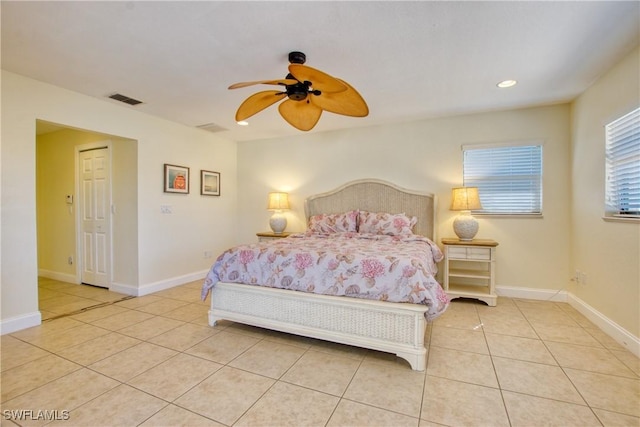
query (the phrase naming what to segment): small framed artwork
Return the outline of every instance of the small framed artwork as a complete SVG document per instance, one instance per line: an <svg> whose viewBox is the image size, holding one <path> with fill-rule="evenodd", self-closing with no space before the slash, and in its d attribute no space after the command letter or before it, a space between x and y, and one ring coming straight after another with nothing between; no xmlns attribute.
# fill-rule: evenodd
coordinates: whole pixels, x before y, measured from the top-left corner
<svg viewBox="0 0 640 427"><path fill-rule="evenodd" d="M201 195L220 196L220 173L206 170L201 170Z"/></svg>
<svg viewBox="0 0 640 427"><path fill-rule="evenodd" d="M189 168L187 167L168 164L164 164L164 192L171 193L176 193L189 194Z"/></svg>

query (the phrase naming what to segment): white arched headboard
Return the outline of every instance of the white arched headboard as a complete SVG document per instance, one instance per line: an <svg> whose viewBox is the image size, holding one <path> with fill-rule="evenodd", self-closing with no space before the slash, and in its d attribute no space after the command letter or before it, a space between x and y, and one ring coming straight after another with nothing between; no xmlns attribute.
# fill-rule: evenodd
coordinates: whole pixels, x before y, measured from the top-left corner
<svg viewBox="0 0 640 427"><path fill-rule="evenodd" d="M436 199L435 194L405 189L385 181L374 179L363 179L350 182L330 191L308 197L305 201L305 213L307 220L313 215L322 214L340 213L358 209L373 212L404 213L409 216L415 216L418 220L414 228L414 233L428 238L435 242L435 223Z"/></svg>

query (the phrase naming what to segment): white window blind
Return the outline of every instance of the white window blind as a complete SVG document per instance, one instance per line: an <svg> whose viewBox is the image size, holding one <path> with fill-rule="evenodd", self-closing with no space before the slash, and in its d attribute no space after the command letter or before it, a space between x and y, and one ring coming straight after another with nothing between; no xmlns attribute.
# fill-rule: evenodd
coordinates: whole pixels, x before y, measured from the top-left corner
<svg viewBox="0 0 640 427"><path fill-rule="evenodd" d="M463 146L464 156L463 164L464 186L477 187L483 208L475 213L516 215L521 214L542 214L542 144L514 144L515 145L479 146L467 145Z"/></svg>
<svg viewBox="0 0 640 427"><path fill-rule="evenodd" d="M606 126L606 196L607 212L622 216L640 217L640 108L639 108L612 122Z"/></svg>

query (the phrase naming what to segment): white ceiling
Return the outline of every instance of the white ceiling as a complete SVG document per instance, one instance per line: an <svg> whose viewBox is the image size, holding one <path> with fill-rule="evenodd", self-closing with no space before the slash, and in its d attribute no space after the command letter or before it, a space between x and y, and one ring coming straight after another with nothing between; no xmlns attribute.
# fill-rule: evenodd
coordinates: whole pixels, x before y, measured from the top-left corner
<svg viewBox="0 0 640 427"><path fill-rule="evenodd" d="M275 105L251 118L249 127L236 126L234 118L236 108L249 94L274 87L261 85L228 91L227 87L234 82L285 78L289 51L298 50L307 54L307 64L347 81L359 91L369 105L370 113L366 118L345 117L325 112L312 132L393 123L459 114L566 102L574 98L640 42L640 1L566 2L479 2L433 1L317 2L211 2L149 2L145 1L113 2L1 2L2 69L191 126L213 123L226 129L218 135L240 141L300 134L280 117ZM105 98L116 91L145 103L133 107ZM520 84L510 89L497 89L496 82L515 78Z"/></svg>

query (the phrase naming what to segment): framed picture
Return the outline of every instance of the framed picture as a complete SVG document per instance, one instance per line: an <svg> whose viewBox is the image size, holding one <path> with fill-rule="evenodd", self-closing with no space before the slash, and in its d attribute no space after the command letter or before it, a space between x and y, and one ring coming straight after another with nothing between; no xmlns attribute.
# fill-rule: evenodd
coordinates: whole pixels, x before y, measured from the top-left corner
<svg viewBox="0 0 640 427"><path fill-rule="evenodd" d="M164 192L171 193L176 193L189 194L189 168L187 167L168 164L164 164Z"/></svg>
<svg viewBox="0 0 640 427"><path fill-rule="evenodd" d="M206 170L201 170L201 195L220 196L220 173Z"/></svg>

